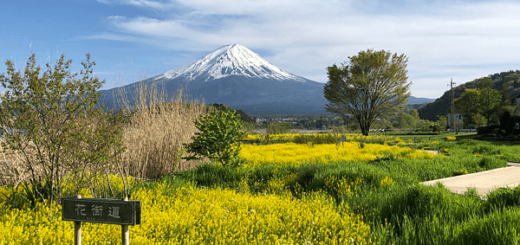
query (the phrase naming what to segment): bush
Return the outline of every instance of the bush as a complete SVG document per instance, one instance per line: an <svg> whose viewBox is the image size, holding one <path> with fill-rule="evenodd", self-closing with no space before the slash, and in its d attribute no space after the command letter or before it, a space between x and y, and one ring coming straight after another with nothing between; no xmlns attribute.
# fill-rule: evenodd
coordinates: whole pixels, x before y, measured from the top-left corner
<svg viewBox="0 0 520 245"><path fill-rule="evenodd" d="M520 122L520 116L511 116L508 122L507 121L507 126L505 127L506 135L512 135L510 134L516 135L520 134L520 129L515 129L516 124L519 124Z"/></svg>
<svg viewBox="0 0 520 245"><path fill-rule="evenodd" d="M511 114L507 111L505 111L500 117L500 123L499 127L501 131L502 130L506 132L508 131L508 125L510 121L511 117Z"/></svg>
<svg viewBox="0 0 520 245"><path fill-rule="evenodd" d="M478 135L489 134L493 133L495 130L499 129L500 126L498 125L492 125L484 127L480 127L477 129L477 133Z"/></svg>
<svg viewBox="0 0 520 245"><path fill-rule="evenodd" d="M481 154L488 155L492 155L501 154L501 149L495 146L489 145L480 144L482 145L477 145L477 146L473 148L472 154L478 154L483 155Z"/></svg>
<svg viewBox="0 0 520 245"><path fill-rule="evenodd" d="M267 126L266 133L269 134L284 134L288 133L291 128L291 124L287 123L272 123L270 122Z"/></svg>
<svg viewBox="0 0 520 245"><path fill-rule="evenodd" d="M245 132L241 131L242 127L242 122L240 119L240 115L235 113L235 111L214 111L207 115L201 115L199 119L195 121L195 125L201 132L197 132L193 138L193 142L189 144L185 144L187 151L194 154L209 157L210 159L219 161L224 167L229 163L231 159L236 158L240 150L240 144L238 141L244 137ZM191 156L185 159L196 159L199 157Z"/></svg>
<svg viewBox="0 0 520 245"><path fill-rule="evenodd" d="M330 134L319 134L313 135L299 134L294 137L293 140L294 143L302 144L306 144L310 143L315 144L337 144L341 141L341 137L340 135Z"/></svg>
<svg viewBox="0 0 520 245"><path fill-rule="evenodd" d="M110 185L109 180L103 179L101 184L92 182L98 176L108 176L109 171L115 171L120 155L124 150L122 143L123 129L123 113L114 114L103 111L103 107L97 107L99 93L95 90L99 90L104 82L92 76L95 63L90 61L90 55L87 54L87 60L82 63L84 69L79 73L71 73L69 67L72 61L65 61L63 54L55 66L47 65L47 70L40 75L41 68L36 65L36 59L34 55L29 58L23 73L16 71L12 62L7 60L7 75L0 74L1 85L7 91L1 96L0 115L0 127L4 134L2 148L11 150L23 155L24 171L29 173L30 193L43 201L47 198L51 204L54 198L60 198L62 194L62 183L66 176L71 176L75 184L76 191L87 186L95 197L108 196L100 190L107 187L106 183Z"/></svg>
<svg viewBox="0 0 520 245"><path fill-rule="evenodd" d="M487 207L488 209L509 207L514 206L519 206L520 204L520 187L511 188L507 187L505 188L499 188L492 192L487 195Z"/></svg>
<svg viewBox="0 0 520 245"><path fill-rule="evenodd" d="M507 162L496 157L492 156L484 156L480 162L479 161L479 166L482 168L489 169L493 169L507 167Z"/></svg>

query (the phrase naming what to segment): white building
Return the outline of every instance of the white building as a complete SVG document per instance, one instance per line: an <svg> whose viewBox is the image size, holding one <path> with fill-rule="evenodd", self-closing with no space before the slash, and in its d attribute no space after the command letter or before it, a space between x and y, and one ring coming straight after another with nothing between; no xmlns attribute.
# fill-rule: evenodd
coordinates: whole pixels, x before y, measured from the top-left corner
<svg viewBox="0 0 520 245"><path fill-rule="evenodd" d="M453 124L457 125L457 121L458 123L459 121L463 123L463 115L460 113L454 113L454 120L452 123L451 117L451 113L448 113L447 120L448 125L450 129L448 130L452 131L456 131L454 129L454 125L451 124Z"/></svg>

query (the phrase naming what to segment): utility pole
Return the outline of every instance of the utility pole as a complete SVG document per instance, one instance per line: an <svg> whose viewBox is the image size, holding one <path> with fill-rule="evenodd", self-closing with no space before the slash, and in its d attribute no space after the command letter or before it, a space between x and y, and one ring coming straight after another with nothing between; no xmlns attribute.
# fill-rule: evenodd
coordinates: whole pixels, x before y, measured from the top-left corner
<svg viewBox="0 0 520 245"><path fill-rule="evenodd" d="M453 85L457 84L453 82L453 79L451 79L450 84L447 86L450 86L451 100L451 112L450 123L450 130L451 130L455 129L455 125L454 110L454 96Z"/></svg>

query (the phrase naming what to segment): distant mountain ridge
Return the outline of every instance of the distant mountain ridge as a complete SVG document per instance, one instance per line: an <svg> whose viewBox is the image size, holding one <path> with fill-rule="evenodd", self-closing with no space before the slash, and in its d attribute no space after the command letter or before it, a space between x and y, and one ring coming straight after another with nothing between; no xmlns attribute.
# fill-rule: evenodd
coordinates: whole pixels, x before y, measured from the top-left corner
<svg viewBox="0 0 520 245"><path fill-rule="evenodd" d="M408 103L406 104L411 105L418 104L422 104L430 102L435 101L435 99L423 98L411 96L408 99Z"/></svg>
<svg viewBox="0 0 520 245"><path fill-rule="evenodd" d="M303 113L326 113L325 106L328 102L324 97L323 91L324 83L319 83L287 72L273 65L262 57L242 45L234 44L223 46L193 62L168 71L164 73L123 87L125 98L134 98L140 85L149 85L156 83L158 89L166 89L167 97L172 98L181 87L191 98L202 99L206 103L214 103L227 105L234 109L241 110L249 114L280 114ZM101 91L101 99L107 108L119 108L124 105L121 101L117 100L119 88ZM421 104L432 100L430 99L418 98L411 96L408 104Z"/></svg>
<svg viewBox="0 0 520 245"><path fill-rule="evenodd" d="M448 113L448 109L451 104L451 100L450 91L448 90L439 98L438 98L433 102L427 104L418 110L420 118L435 121L437 121L437 116L446 116ZM494 89L500 90L502 82L512 82L512 87L509 91L511 98L520 95L520 70L511 71L492 74L488 76L494 81L493 86ZM470 88L476 88L476 83L482 79L478 78L460 85L454 88L454 99L458 98L464 93L465 89Z"/></svg>
<svg viewBox="0 0 520 245"><path fill-rule="evenodd" d="M323 84L287 72L273 65L259 55L241 45L234 44L221 47L198 60L186 65L182 66L140 82L146 84L157 83L159 88L165 88L170 98L182 86L191 98L202 98L205 103L215 103L228 105L234 109L240 109L247 113L324 113L326 101L323 95ZM114 93L118 88L102 91L102 98L107 107L117 108L121 106L114 98ZM140 83L133 83L124 87L127 98L132 98Z"/></svg>

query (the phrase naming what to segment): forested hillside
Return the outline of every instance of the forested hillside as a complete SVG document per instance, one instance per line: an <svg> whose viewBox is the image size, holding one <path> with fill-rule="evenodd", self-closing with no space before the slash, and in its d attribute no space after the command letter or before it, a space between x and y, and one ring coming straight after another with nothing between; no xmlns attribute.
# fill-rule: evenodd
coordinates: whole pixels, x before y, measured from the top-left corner
<svg viewBox="0 0 520 245"><path fill-rule="evenodd" d="M520 70L497 73L487 76L493 80L493 88L499 91L507 90L510 98L512 98L520 94ZM420 118L435 121L437 120L437 116L446 115L448 114L448 110L450 106L451 100L450 96L450 92L448 89L441 97L437 99L433 102L427 104L418 110ZM476 88L477 84L482 78L479 78L474 80L460 85L454 88L454 95L455 99L461 96L467 88Z"/></svg>

